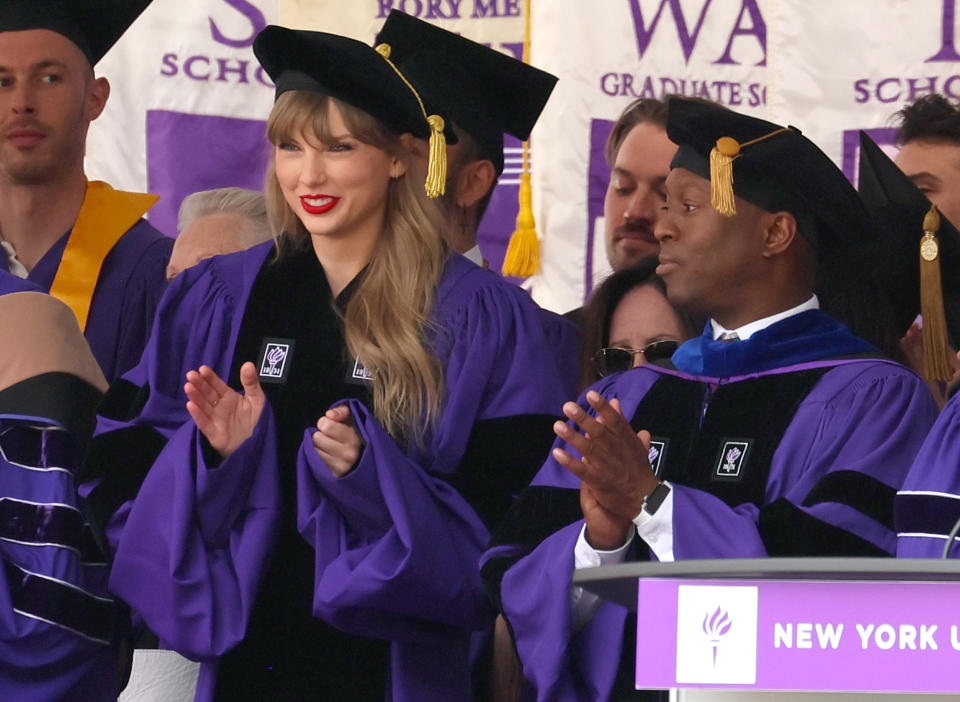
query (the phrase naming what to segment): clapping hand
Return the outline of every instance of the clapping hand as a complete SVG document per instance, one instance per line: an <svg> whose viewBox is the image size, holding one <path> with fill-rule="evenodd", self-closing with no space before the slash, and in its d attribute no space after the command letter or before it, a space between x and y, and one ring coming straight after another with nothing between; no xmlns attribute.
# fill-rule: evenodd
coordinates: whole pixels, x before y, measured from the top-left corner
<svg viewBox="0 0 960 702"><path fill-rule="evenodd" d="M242 394L233 390L209 367L204 365L197 370L191 370L186 375L187 382L184 387L188 400L186 408L211 446L226 458L251 436L263 410L266 398L258 378L256 367L252 362L245 362L240 370L240 378L243 389Z"/></svg>
<svg viewBox="0 0 960 702"><path fill-rule="evenodd" d="M355 427L349 408L344 404L328 410L317 422L318 431L313 434L313 444L316 451L336 477L343 477L355 466L363 450L363 442Z"/></svg>
<svg viewBox="0 0 960 702"><path fill-rule="evenodd" d="M564 414L580 428L582 434L560 421L554 425L554 432L582 455L579 460L563 449L555 448L552 454L558 463L581 479L581 504L586 522L588 539L594 547L603 550L615 549L622 545L634 519L641 511L644 498L650 494L659 482L651 469L648 458L650 434L644 430L636 434L621 412L619 400L606 401L598 392L589 391L586 399L598 415L595 419L574 402L564 404Z"/></svg>

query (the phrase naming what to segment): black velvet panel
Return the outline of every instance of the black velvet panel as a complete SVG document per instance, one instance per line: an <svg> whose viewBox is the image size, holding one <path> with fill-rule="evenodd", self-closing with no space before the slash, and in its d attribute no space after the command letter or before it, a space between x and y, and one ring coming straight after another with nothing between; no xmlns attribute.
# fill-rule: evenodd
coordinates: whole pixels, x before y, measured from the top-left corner
<svg viewBox="0 0 960 702"><path fill-rule="evenodd" d="M686 467L702 414L703 404L709 388L704 384L671 376L665 374L650 388L635 410L630 422L635 431L646 430L650 432L654 441L663 443L664 449L659 461L658 477L683 481L679 478L687 472Z"/></svg>
<svg viewBox="0 0 960 702"><path fill-rule="evenodd" d="M517 495L528 485L547 458L555 436L552 426L560 417L548 415L516 415L479 421L475 424L456 474L450 476L449 481L465 498L477 512L489 529L494 530L504 517Z"/></svg>
<svg viewBox="0 0 960 702"><path fill-rule="evenodd" d="M356 286L356 279L334 300L322 268L311 247L264 265L253 286L238 336L228 383L239 389L239 367L250 360L259 366L265 338L293 340L293 348L285 362L285 381L263 384L276 419L279 463L284 509L277 541L263 579L245 640L221 658L215 700L383 700L385 695L389 652L387 642L348 635L320 621L312 616L315 552L296 529L296 457L305 429L313 426L334 401L353 397L369 403L368 385L347 381L352 365L346 350L341 317L336 305L343 306Z"/></svg>
<svg viewBox="0 0 960 702"><path fill-rule="evenodd" d="M854 471L834 471L821 478L803 501L803 506L807 507L828 502L843 504L852 507L890 529L894 530L894 502L896 495L895 489L868 475Z"/></svg>
<svg viewBox="0 0 960 702"><path fill-rule="evenodd" d="M25 614L70 630L89 639L108 644L114 639L117 611L114 603L96 598L82 590L60 582L28 573L4 557L3 564L12 603L15 608Z"/></svg>
<svg viewBox="0 0 960 702"><path fill-rule="evenodd" d="M675 479L678 483L704 490L733 506L745 503L763 505L768 475L773 456L800 404L828 369L820 368L792 373L769 375L718 386L710 395L699 433L688 462L680 475L667 474L667 479ZM742 457L737 478L724 478L717 473L728 442L747 442L749 446Z"/></svg>
<svg viewBox="0 0 960 702"><path fill-rule="evenodd" d="M103 539L103 531L110 518L124 503L135 498L149 470L167 442L166 438L150 425L134 425L99 435L90 442L86 461L79 477L80 482L103 478L99 485L88 495L84 503L85 510L95 535L99 539Z"/></svg>
<svg viewBox="0 0 960 702"><path fill-rule="evenodd" d="M0 499L0 538L26 544L43 545L53 545L80 551L82 544L81 539L84 526L83 518L79 511L63 505L53 504L36 504L5 497Z"/></svg>
<svg viewBox="0 0 960 702"><path fill-rule="evenodd" d="M0 390L0 414L28 415L52 420L67 430L78 444L81 455L95 427L97 406L103 396L98 389L73 374L62 372L50 372L31 377Z"/></svg>
<svg viewBox="0 0 960 702"><path fill-rule="evenodd" d="M139 415L150 396L150 389L149 384L140 386L121 378L112 383L102 400L98 408L98 414L109 419L122 422L130 422Z"/></svg>
<svg viewBox="0 0 960 702"><path fill-rule="evenodd" d="M870 557L891 557L889 553L856 535L811 516L785 499L780 499L763 508L760 513L759 532L770 557L816 557L839 556Z"/></svg>
<svg viewBox="0 0 960 702"><path fill-rule="evenodd" d="M530 486L523 490L508 511L491 537L490 549L499 546L515 546L519 548L516 555L492 558L483 565L481 572L488 594L496 607L500 611L500 584L507 569L551 534L583 518L580 502L579 489L541 486Z"/></svg>
<svg viewBox="0 0 960 702"><path fill-rule="evenodd" d="M894 520L897 533L915 533L949 535L957 521L960 520L960 499L938 495L901 494L896 496L894 504Z"/></svg>

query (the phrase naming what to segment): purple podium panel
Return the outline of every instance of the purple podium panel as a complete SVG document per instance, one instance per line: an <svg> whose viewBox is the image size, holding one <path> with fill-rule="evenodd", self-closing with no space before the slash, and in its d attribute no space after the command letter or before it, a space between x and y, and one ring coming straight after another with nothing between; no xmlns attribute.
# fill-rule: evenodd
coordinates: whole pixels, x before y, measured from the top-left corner
<svg viewBox="0 0 960 702"><path fill-rule="evenodd" d="M637 689L678 687L806 691L948 693L960 690L960 582L854 580L820 581L815 580L640 578L638 588L638 626L636 684Z"/></svg>

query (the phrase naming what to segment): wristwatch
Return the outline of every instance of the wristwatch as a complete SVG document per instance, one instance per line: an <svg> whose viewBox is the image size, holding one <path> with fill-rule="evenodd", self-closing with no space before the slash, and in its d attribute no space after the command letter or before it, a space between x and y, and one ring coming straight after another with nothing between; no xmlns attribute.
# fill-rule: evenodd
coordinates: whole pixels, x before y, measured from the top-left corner
<svg viewBox="0 0 960 702"><path fill-rule="evenodd" d="M670 486L664 482L660 482L649 495L644 498L642 504L642 510L650 515L654 515L660 507L670 492Z"/></svg>

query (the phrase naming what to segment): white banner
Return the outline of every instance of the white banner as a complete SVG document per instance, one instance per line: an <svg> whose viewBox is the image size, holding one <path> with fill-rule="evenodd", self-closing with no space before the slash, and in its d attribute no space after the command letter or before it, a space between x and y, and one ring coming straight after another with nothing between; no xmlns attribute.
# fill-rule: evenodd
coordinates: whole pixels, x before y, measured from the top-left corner
<svg viewBox="0 0 960 702"><path fill-rule="evenodd" d="M580 305L587 290L608 272L603 244L602 203L609 172L601 151L612 122L632 99L674 93L707 97L738 110L799 127L852 176L856 167L856 130L865 128L882 144L892 141L891 114L933 89L960 99L960 58L955 0L532 0L532 63L561 78L532 137L535 212L542 243L542 271L530 281L536 300L560 312ZM391 9L399 9L516 56L521 51L523 0L206 0L194 3L157 0L97 68L114 84L107 111L91 128L87 172L122 188L158 192L162 197L150 218L170 235L181 197L197 189L227 185L260 187L267 154L262 127L274 94L249 50L256 31L269 22L339 33L370 42ZM507 169L480 230L482 248L494 266L498 266L515 218L519 143L508 138Z"/></svg>

